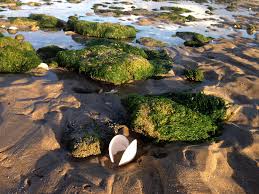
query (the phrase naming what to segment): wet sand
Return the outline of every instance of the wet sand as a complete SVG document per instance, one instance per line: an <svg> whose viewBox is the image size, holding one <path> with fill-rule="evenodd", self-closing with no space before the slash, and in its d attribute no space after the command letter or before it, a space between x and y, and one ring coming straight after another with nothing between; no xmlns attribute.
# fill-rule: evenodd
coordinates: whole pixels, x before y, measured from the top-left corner
<svg viewBox="0 0 259 194"><path fill-rule="evenodd" d="M175 62L174 67L174 76L159 80L149 80L132 83L120 87L106 86L83 78L75 73L68 76L65 72L52 70L39 76L28 74L13 75L1 74L0 81L0 193L234 193L258 193L259 189L259 134L258 130L259 124L259 63L259 41L237 38L232 41L223 39L200 48L174 47L168 49ZM130 92L137 92L143 94L158 94L166 92L176 92L185 90L194 91L201 91L221 97L235 105L233 114L229 121L222 126L222 134L216 142L209 142L200 144L180 143L170 143L162 145L156 145L139 138L139 149L136 159L131 163L119 168L109 163L108 152L96 157L79 160L74 160L64 148L61 141L61 135L68 122L73 122L79 125L87 125L89 118L93 118L98 122L109 120L123 124L126 118L126 112L119 99ZM201 84L192 84L186 81L181 74L183 67L198 66L205 71L206 81ZM104 93L115 88L119 92L115 94ZM103 92L99 92L103 87Z"/></svg>

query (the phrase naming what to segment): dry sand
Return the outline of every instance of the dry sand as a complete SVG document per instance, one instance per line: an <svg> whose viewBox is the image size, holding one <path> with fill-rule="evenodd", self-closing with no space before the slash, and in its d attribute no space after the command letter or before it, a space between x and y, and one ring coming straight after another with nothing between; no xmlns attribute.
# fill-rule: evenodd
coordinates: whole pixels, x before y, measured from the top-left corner
<svg viewBox="0 0 259 194"><path fill-rule="evenodd" d="M259 124L258 112L259 108L259 51L258 42L239 38L234 41L220 40L215 43L198 49L188 48L173 48L169 50L175 62L174 68L175 76L159 80L150 80L133 83L118 88L119 94L112 94L98 93L102 86L98 83L86 80L75 74L68 75L64 72L56 74L52 71L45 73L41 76L25 75L0 75L0 193L132 193L234 193L259 193L259 134L258 130ZM172 143L164 145L151 145L147 142L140 142L138 155L133 162L120 168L114 167L109 161L107 152L100 156L81 160L74 160L60 143L62 131L69 121L79 125L87 125L89 118L93 118L100 122L107 120L122 122L125 117L125 111L120 102L120 97L130 92L138 92L144 94L155 94L183 90L202 91L219 96L235 104L235 113L222 129L223 133L217 142L198 144ZM181 76L182 66L198 66L206 72L206 81L201 84L190 84ZM104 92L115 88L111 86L105 86Z"/></svg>

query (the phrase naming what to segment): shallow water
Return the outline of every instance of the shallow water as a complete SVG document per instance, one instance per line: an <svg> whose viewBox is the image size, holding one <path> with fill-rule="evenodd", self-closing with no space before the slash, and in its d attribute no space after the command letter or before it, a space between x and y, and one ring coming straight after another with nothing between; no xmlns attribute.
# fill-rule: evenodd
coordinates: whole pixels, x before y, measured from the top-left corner
<svg viewBox="0 0 259 194"><path fill-rule="evenodd" d="M216 38L231 38L230 36L237 35L249 38L254 38L256 35L250 35L244 30L236 30L232 28L220 28L212 25L218 24L222 21L221 17L225 17L229 20L234 20L234 16L237 15L252 16L253 11L246 9L240 9L235 12L230 12L225 9L226 5L220 5L211 3L199 4L191 1L169 2L148 2L141 0L131 0L126 2L132 2L132 5L128 5L122 4L117 1L109 0L88 0L77 4L69 3L64 0L60 1L62 2L52 1L53 5L43 5L38 7L28 6L26 5L22 6L20 10L8 10L1 12L1 15L5 15L7 17L27 16L32 13L42 13L55 16L66 21L69 16L74 15L78 16L83 20L120 23L126 25L134 25L139 31L136 38L145 37L151 37L169 43L170 46L183 44L183 40L177 37L172 36L178 31L192 31ZM184 14L182 15L192 15L201 20L200 21L192 22L188 22L184 25L168 24L161 24L146 26L137 25L136 23L141 16L135 16L111 17L96 15L91 8L96 3L104 3L106 2L110 2L109 6L115 6L124 7L124 10L130 10L133 4L136 8L141 8L150 10L154 9L158 9L162 6L175 6L189 9L193 12ZM55 32L50 32L38 31L36 32L18 32L25 36L25 39L31 42L36 49L50 44L54 44L66 48L78 49L84 46L72 39L71 36L65 35L63 31ZM209 15L204 12L207 10L208 4L214 8L213 15ZM25 3L31 0L21 0ZM44 3L44 1L38 0L34 1Z"/></svg>

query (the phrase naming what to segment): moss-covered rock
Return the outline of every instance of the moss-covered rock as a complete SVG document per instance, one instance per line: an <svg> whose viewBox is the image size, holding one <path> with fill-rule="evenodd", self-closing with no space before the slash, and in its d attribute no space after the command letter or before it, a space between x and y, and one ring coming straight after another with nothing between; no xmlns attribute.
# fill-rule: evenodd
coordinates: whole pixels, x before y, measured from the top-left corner
<svg viewBox="0 0 259 194"><path fill-rule="evenodd" d="M147 96L133 95L124 100L124 103L128 110L130 115L130 119L132 130L138 133L154 138L158 140L173 141L177 140L184 141L196 141L208 139L208 138L217 133L218 127L217 123L213 121L210 115L204 114L199 109L195 106L191 108L182 103L177 102L177 101L170 97L156 96ZM205 103L205 113L209 107L207 107ZM197 108L195 111L194 108Z"/></svg>
<svg viewBox="0 0 259 194"><path fill-rule="evenodd" d="M186 22L187 21L186 17L181 15L177 13L171 12L167 12L165 13L161 13L157 15L157 18L163 20L165 20L169 22L177 23L181 24Z"/></svg>
<svg viewBox="0 0 259 194"><path fill-rule="evenodd" d="M62 51L57 54L57 58L59 65L68 69L82 73L87 75L94 79L112 83L116 85L129 82L134 80L138 80L145 79L152 76L156 75L164 71L168 70L169 62L166 63L165 61L170 59L165 59L166 54L161 51L146 51L140 48L134 47L124 43L115 41L101 40L96 40L88 43L87 48L80 50L72 50Z"/></svg>
<svg viewBox="0 0 259 194"><path fill-rule="evenodd" d="M34 20L24 17L10 17L8 18L11 24L18 27L22 28L26 28L34 26L37 26L38 24L38 22Z"/></svg>
<svg viewBox="0 0 259 194"><path fill-rule="evenodd" d="M65 145L69 150L74 158L85 158L89 156L102 154L101 153L101 140L99 136L95 133L91 133L89 132L85 129L81 129L67 128L64 133L62 140Z"/></svg>
<svg viewBox="0 0 259 194"><path fill-rule="evenodd" d="M193 17L195 16L189 15L186 17L186 19L188 22L197 21L197 18Z"/></svg>
<svg viewBox="0 0 259 194"><path fill-rule="evenodd" d="M164 47L168 46L168 44L164 42L148 37L143 37L141 38L136 41L136 42L145 46L150 47Z"/></svg>
<svg viewBox="0 0 259 194"><path fill-rule="evenodd" d="M103 81L115 84L121 84L132 80L136 80L145 79L153 74L153 67L148 61L148 60L139 55L133 54L123 50L114 47L103 45L95 45L82 50L74 51L63 51L58 53L58 60L61 65L69 69L76 70L89 76L94 79Z"/></svg>
<svg viewBox="0 0 259 194"><path fill-rule="evenodd" d="M198 82L202 82L204 80L204 76L203 71L202 71L199 69L189 69L185 70L184 74L186 78L190 81Z"/></svg>
<svg viewBox="0 0 259 194"><path fill-rule="evenodd" d="M37 7L43 5L39 2L32 2L34 1L26 3L26 5L33 6Z"/></svg>
<svg viewBox="0 0 259 194"><path fill-rule="evenodd" d="M9 73L14 73L25 72L31 69L36 67L40 64L41 60L39 58L31 45L27 42L21 42L17 40L13 39L9 37L2 37L4 38L0 38L0 72Z"/></svg>
<svg viewBox="0 0 259 194"><path fill-rule="evenodd" d="M49 62L54 61L56 60L56 56L58 52L65 50L65 49L59 47L55 45L48 45L50 46L43 47L38 49L37 52L37 53L44 62Z"/></svg>
<svg viewBox="0 0 259 194"><path fill-rule="evenodd" d="M221 122L226 119L227 110L227 106L225 101L221 98L214 96L210 95L206 95L202 93L172 93L167 95L169 98L181 104L186 106L194 111L208 116L215 122Z"/></svg>
<svg viewBox="0 0 259 194"><path fill-rule="evenodd" d="M97 155L101 154L100 142L98 138L95 136L87 134L85 134L85 136L79 142L75 142L73 143L73 147L71 147L71 153L73 157L80 158L84 158L93 155Z"/></svg>
<svg viewBox="0 0 259 194"><path fill-rule="evenodd" d="M2 37L4 38L0 38L0 48L3 48L8 46L17 48L21 50L31 51L35 51L34 50L32 46L29 42L22 42L22 43L10 37Z"/></svg>
<svg viewBox="0 0 259 194"><path fill-rule="evenodd" d="M121 39L134 38L136 35L136 30L134 27L130 26L126 26L115 23L107 23L109 22L103 23L93 22L78 20L78 19L74 17L70 17L68 22L68 26L69 30L73 30L79 34L90 37L106 38L113 39Z"/></svg>
<svg viewBox="0 0 259 194"><path fill-rule="evenodd" d="M160 50L147 50L146 48L145 53L147 54L147 58L149 61L154 67L154 76L168 73L172 68L173 61L172 60L172 59L164 49Z"/></svg>
<svg viewBox="0 0 259 194"><path fill-rule="evenodd" d="M160 6L160 10L164 10L171 11L178 14L187 13L191 12L191 10L185 8L177 7L162 6L161 8Z"/></svg>
<svg viewBox="0 0 259 194"><path fill-rule="evenodd" d="M26 38L21 34L19 34L15 36L15 39L19 41L22 41Z"/></svg>
<svg viewBox="0 0 259 194"><path fill-rule="evenodd" d="M204 36L204 35L198 33L192 32L177 32L176 35L177 36L185 40L184 45L187 46L194 47L198 47L203 46L208 43L212 40L213 40L213 38Z"/></svg>
<svg viewBox="0 0 259 194"><path fill-rule="evenodd" d="M60 28L64 27L64 22L61 20L53 16L51 16L43 14L30 14L29 19L39 22L38 23L41 28Z"/></svg>
<svg viewBox="0 0 259 194"><path fill-rule="evenodd" d="M252 34L256 33L257 29L256 30L256 25L251 24L247 26L247 33L250 35L254 35Z"/></svg>

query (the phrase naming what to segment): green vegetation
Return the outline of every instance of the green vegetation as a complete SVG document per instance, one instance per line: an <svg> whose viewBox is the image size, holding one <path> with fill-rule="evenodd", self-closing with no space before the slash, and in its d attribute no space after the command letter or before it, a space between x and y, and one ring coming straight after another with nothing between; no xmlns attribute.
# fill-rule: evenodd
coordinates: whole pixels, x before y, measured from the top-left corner
<svg viewBox="0 0 259 194"><path fill-rule="evenodd" d="M38 25L42 28L60 28L64 26L64 23L60 20L53 16L49 16L44 14L30 14L29 19L33 20L38 22Z"/></svg>
<svg viewBox="0 0 259 194"><path fill-rule="evenodd" d="M204 76L203 71L202 71L199 69L189 69L185 71L184 74L186 78L190 81L198 82L202 82L204 80Z"/></svg>
<svg viewBox="0 0 259 194"><path fill-rule="evenodd" d="M139 39L136 41L136 42L148 47L166 47L167 45L167 43L161 41L148 37L143 37Z"/></svg>
<svg viewBox="0 0 259 194"><path fill-rule="evenodd" d="M21 42L17 40L13 39L9 37L3 37L1 38L0 39L0 72L9 73L14 73L25 72L33 68L37 67L40 63L41 62L33 48L30 43L26 42Z"/></svg>
<svg viewBox="0 0 259 194"><path fill-rule="evenodd" d="M0 32L0 38L5 36Z"/></svg>
<svg viewBox="0 0 259 194"><path fill-rule="evenodd" d="M185 47L186 46L195 47L205 46L204 45L208 43L212 40L213 40L213 38L204 36L204 35L198 33L192 32L177 32L176 35L177 36L187 41L184 42Z"/></svg>
<svg viewBox="0 0 259 194"><path fill-rule="evenodd" d="M205 140L217 133L218 127L218 118L223 118L225 115L225 104L221 104L222 100L216 97L208 96L201 94L189 94L175 95L171 94L166 96L144 96L136 95L130 96L126 99L123 102L130 115L130 121L132 130L138 133L161 140L170 141L180 140L181 141L194 141Z"/></svg>
<svg viewBox="0 0 259 194"><path fill-rule="evenodd" d="M89 76L93 79L99 80L115 84L116 85L129 82L135 80L139 80L147 78L169 70L169 65L171 65L171 61L164 51L146 51L140 48L134 47L124 43L115 41L102 40L95 40L91 41L87 44L87 48L80 50L72 50L62 51L57 54L57 58L59 65L68 69L82 73L83 73Z"/></svg>
<svg viewBox="0 0 259 194"><path fill-rule="evenodd" d="M104 23L92 22L79 20L75 17L70 17L68 23L68 29L76 32L79 34L90 37L106 38L113 39L119 39L134 38L136 35L136 30L134 27L130 26L126 26L118 24L112 23L107 23L109 22Z"/></svg>

